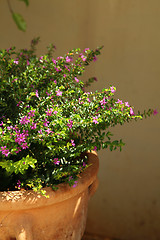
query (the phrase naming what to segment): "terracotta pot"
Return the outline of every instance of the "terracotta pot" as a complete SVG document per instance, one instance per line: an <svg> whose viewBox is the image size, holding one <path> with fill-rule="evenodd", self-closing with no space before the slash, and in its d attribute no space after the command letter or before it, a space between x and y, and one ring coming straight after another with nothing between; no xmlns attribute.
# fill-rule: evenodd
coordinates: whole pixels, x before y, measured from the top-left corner
<svg viewBox="0 0 160 240"><path fill-rule="evenodd" d="M75 240L79 240L82 238L85 228L87 215L88 201L95 191L98 185L97 176L99 161L96 152L89 153L89 163L93 163L86 171L82 173L75 188L71 187L66 184L60 184L58 190L54 191L49 188L45 188L50 198L46 198L32 191L18 191L0 192L0 240Z"/></svg>

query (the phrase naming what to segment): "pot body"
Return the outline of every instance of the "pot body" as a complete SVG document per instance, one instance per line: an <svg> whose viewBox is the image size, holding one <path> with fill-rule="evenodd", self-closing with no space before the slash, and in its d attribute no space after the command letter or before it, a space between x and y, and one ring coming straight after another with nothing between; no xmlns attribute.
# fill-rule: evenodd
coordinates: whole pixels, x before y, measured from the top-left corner
<svg viewBox="0 0 160 240"><path fill-rule="evenodd" d="M64 239L73 240L81 240L85 229L87 214L88 202L91 196L95 191L98 185L97 176L99 161L96 152L88 153L90 166L82 173L75 188L70 187L66 184L60 184L58 190L54 191L49 188L46 188L46 193L50 198L46 198L32 191L25 191L3 192L0 193L0 240L66 240Z"/></svg>

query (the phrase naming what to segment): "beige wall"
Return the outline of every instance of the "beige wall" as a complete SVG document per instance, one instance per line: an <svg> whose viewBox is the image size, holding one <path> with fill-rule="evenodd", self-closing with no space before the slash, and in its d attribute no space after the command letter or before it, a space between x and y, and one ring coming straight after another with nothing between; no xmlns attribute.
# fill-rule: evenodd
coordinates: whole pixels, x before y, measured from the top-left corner
<svg viewBox="0 0 160 240"><path fill-rule="evenodd" d="M57 55L62 54L73 48L79 47L83 49L86 47L95 48L100 45L104 45L105 47L96 64L89 68L86 76L97 76L98 80L91 89L100 89L111 84L117 87L117 97L126 101L133 105L141 110L151 107L156 108L160 111L160 22L160 0L154 0L54 0L30 0L30 5L27 9L24 4L20 2L12 0L12 4L15 10L21 12L26 19L28 24L28 28L26 33L19 32L15 26L12 20L5 0L0 0L0 17L1 27L0 48L7 48L12 45L20 47L27 47L31 39L35 36L41 36L40 50L43 54L46 45L52 42L57 46ZM121 153L119 151L111 152L105 150L99 152L100 162L99 178L100 182L99 188L96 194L90 202L87 226L87 231L97 233L129 240L153 240L160 239L160 141L159 137L160 133L160 115L155 117L113 129L116 138L122 138L126 143L126 145Z"/></svg>

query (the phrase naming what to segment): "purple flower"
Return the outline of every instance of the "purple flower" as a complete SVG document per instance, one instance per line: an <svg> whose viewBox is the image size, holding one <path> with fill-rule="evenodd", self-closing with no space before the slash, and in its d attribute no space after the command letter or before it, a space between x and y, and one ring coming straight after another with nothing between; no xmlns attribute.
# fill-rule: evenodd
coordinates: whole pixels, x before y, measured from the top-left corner
<svg viewBox="0 0 160 240"><path fill-rule="evenodd" d="M18 60L14 60L14 63L17 64L20 62Z"/></svg>
<svg viewBox="0 0 160 240"><path fill-rule="evenodd" d="M21 145L22 149L27 149L28 147L27 143L24 143Z"/></svg>
<svg viewBox="0 0 160 240"><path fill-rule="evenodd" d="M122 100L117 99L119 100L115 103L123 104Z"/></svg>
<svg viewBox="0 0 160 240"><path fill-rule="evenodd" d="M59 162L58 158L54 158L53 161L55 165L59 165L60 161Z"/></svg>
<svg viewBox="0 0 160 240"><path fill-rule="evenodd" d="M59 67L55 67L55 70L58 72L62 71L60 67L58 66Z"/></svg>
<svg viewBox="0 0 160 240"><path fill-rule="evenodd" d="M69 181L70 181L74 178L72 176L69 176Z"/></svg>
<svg viewBox="0 0 160 240"><path fill-rule="evenodd" d="M57 60L64 59L62 56L58 56L60 57L57 57Z"/></svg>
<svg viewBox="0 0 160 240"><path fill-rule="evenodd" d="M56 59L55 61L52 57L52 61L55 65L56 63Z"/></svg>
<svg viewBox="0 0 160 240"><path fill-rule="evenodd" d="M48 128L48 129L45 131L49 134L54 132L52 131Z"/></svg>
<svg viewBox="0 0 160 240"><path fill-rule="evenodd" d="M131 107L130 106L128 102L125 102L125 106L127 107Z"/></svg>
<svg viewBox="0 0 160 240"><path fill-rule="evenodd" d="M18 189L19 188L21 188L21 183L19 179L17 182Z"/></svg>
<svg viewBox="0 0 160 240"><path fill-rule="evenodd" d="M32 123L31 128L32 129L36 129L37 125L36 123Z"/></svg>
<svg viewBox="0 0 160 240"><path fill-rule="evenodd" d="M84 104L83 100L82 102L80 97L78 101L79 101L79 104Z"/></svg>
<svg viewBox="0 0 160 240"><path fill-rule="evenodd" d="M12 83L18 80L17 78L16 78L12 80Z"/></svg>
<svg viewBox="0 0 160 240"><path fill-rule="evenodd" d="M28 132L26 131L22 132L24 133L16 132L16 133L15 137L16 135L15 142L16 142L20 145L26 141L26 137L28 136Z"/></svg>
<svg viewBox="0 0 160 240"><path fill-rule="evenodd" d="M101 106L106 104L107 102L106 103L105 98L104 96L103 100L100 101Z"/></svg>
<svg viewBox="0 0 160 240"><path fill-rule="evenodd" d="M97 147L95 145L93 151L97 151Z"/></svg>
<svg viewBox="0 0 160 240"><path fill-rule="evenodd" d="M91 49L88 48L85 48L84 51L85 52Z"/></svg>
<svg viewBox="0 0 160 240"><path fill-rule="evenodd" d="M39 97L38 90L36 90L35 94L38 99Z"/></svg>
<svg viewBox="0 0 160 240"><path fill-rule="evenodd" d="M110 87L111 92L114 93L116 92L114 91L116 91L114 86Z"/></svg>
<svg viewBox="0 0 160 240"><path fill-rule="evenodd" d="M40 134L42 134L42 129L41 129L37 132Z"/></svg>
<svg viewBox="0 0 160 240"><path fill-rule="evenodd" d="M70 118L69 120L69 124L68 122L67 125L69 128L72 128L73 124L73 122Z"/></svg>
<svg viewBox="0 0 160 240"><path fill-rule="evenodd" d="M74 148L75 146L74 140L72 140L71 138L71 143Z"/></svg>
<svg viewBox="0 0 160 240"><path fill-rule="evenodd" d="M79 80L79 79L75 77L75 80L78 84Z"/></svg>
<svg viewBox="0 0 160 240"><path fill-rule="evenodd" d="M66 60L67 63L72 61L72 58L68 56L67 55Z"/></svg>
<svg viewBox="0 0 160 240"><path fill-rule="evenodd" d="M35 110L31 110L28 114L30 117L34 117L35 116L34 112L35 114Z"/></svg>
<svg viewBox="0 0 160 240"><path fill-rule="evenodd" d="M45 120L43 124L46 128L47 127L49 122L50 121L47 121L46 117Z"/></svg>
<svg viewBox="0 0 160 240"><path fill-rule="evenodd" d="M86 61L87 57L83 55L81 55L82 60L85 61Z"/></svg>
<svg viewBox="0 0 160 240"><path fill-rule="evenodd" d="M62 90L61 92L59 88L56 92L57 94L55 95L59 96L62 96Z"/></svg>
<svg viewBox="0 0 160 240"><path fill-rule="evenodd" d="M9 154L10 154L9 149L8 150L6 146L2 147L1 146L0 152L1 150L2 154L6 156L7 158Z"/></svg>
<svg viewBox="0 0 160 240"><path fill-rule="evenodd" d="M153 112L153 115L157 115L158 113L157 109L156 108Z"/></svg>
<svg viewBox="0 0 160 240"><path fill-rule="evenodd" d="M47 116L51 116L53 111L53 109L51 108L49 109L47 109L46 114Z"/></svg>
<svg viewBox="0 0 160 240"><path fill-rule="evenodd" d="M130 108L130 115L134 115L134 112L132 108Z"/></svg>
<svg viewBox="0 0 160 240"><path fill-rule="evenodd" d="M83 167L86 167L86 163L84 161L83 163Z"/></svg>
<svg viewBox="0 0 160 240"><path fill-rule="evenodd" d="M56 111L53 112L56 116L58 112Z"/></svg>
<svg viewBox="0 0 160 240"><path fill-rule="evenodd" d="M78 182L76 180L73 185L73 189L74 188L76 187Z"/></svg>
<svg viewBox="0 0 160 240"><path fill-rule="evenodd" d="M21 150L18 146L17 151L15 151L15 153L19 153Z"/></svg>
<svg viewBox="0 0 160 240"><path fill-rule="evenodd" d="M21 125L23 124L27 124L30 123L30 119L29 121L30 117L25 116L23 117L22 117L20 121Z"/></svg>
<svg viewBox="0 0 160 240"><path fill-rule="evenodd" d="M93 58L94 63L97 59L96 54Z"/></svg>
<svg viewBox="0 0 160 240"><path fill-rule="evenodd" d="M21 101L19 102L18 102L17 106L18 106L23 102Z"/></svg>
<svg viewBox="0 0 160 240"><path fill-rule="evenodd" d="M93 117L93 122L96 124L98 124L98 120L97 122L98 117L96 116L97 117Z"/></svg>

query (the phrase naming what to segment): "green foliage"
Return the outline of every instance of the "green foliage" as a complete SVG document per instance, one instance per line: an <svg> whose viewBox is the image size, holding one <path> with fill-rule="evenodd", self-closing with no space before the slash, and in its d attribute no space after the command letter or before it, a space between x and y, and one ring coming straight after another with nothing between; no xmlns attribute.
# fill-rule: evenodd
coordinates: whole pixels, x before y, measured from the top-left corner
<svg viewBox="0 0 160 240"><path fill-rule="evenodd" d="M30 50L22 49L18 51L14 48L0 50L0 93L0 167L1 175L0 179L3 183L0 190L9 189L14 189L22 187L26 189L30 188L45 195L43 187L49 186L56 190L58 184L64 182L74 186L80 173L86 169L87 165L87 159L86 152L92 150L98 150L108 148L112 151L118 148L121 150L124 144L122 140L114 140L110 128L119 124L121 125L132 120L137 120L152 114L153 110L145 111L142 115L141 113L135 114L132 107L127 103L115 98L114 95L116 88L112 86L104 89L100 92L88 92L84 89L95 81L95 77L91 78L84 83L81 79L81 77L85 69L100 53L101 47L95 50L85 49L82 53L80 49L75 49L69 52L62 57L54 58L52 55L55 49L55 45L50 45L47 49L46 55L39 57L36 56L35 52L39 37L31 42Z"/></svg>
<svg viewBox="0 0 160 240"><path fill-rule="evenodd" d="M26 23L22 15L18 13L16 13L14 12L10 3L10 0L7 0L8 6L11 13L13 19L19 30L24 31L25 33L26 29ZM24 2L26 6L29 6L29 0L18 0Z"/></svg>
<svg viewBox="0 0 160 240"><path fill-rule="evenodd" d="M13 12L12 15L14 21L19 29L25 32L26 30L26 23L23 17L21 17L23 16L17 13Z"/></svg>
<svg viewBox="0 0 160 240"><path fill-rule="evenodd" d="M29 6L29 0L18 0L23 2L27 5L25 6Z"/></svg>

